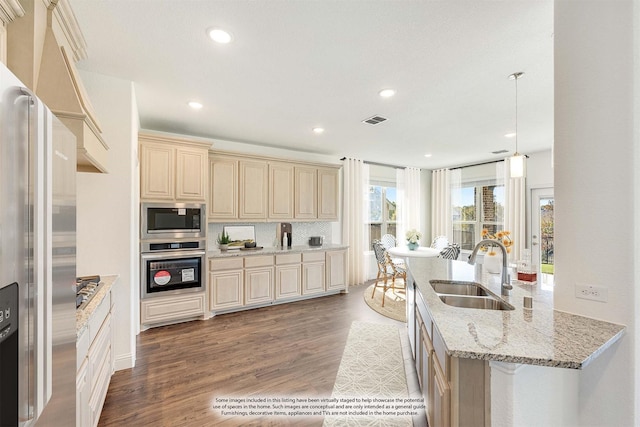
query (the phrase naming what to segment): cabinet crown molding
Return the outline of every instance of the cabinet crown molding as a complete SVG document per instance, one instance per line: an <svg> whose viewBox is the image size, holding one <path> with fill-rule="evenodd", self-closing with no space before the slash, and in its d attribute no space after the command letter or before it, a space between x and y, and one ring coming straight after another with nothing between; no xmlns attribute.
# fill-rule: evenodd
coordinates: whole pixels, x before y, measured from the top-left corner
<svg viewBox="0 0 640 427"><path fill-rule="evenodd" d="M0 0L0 20L5 24L7 24L18 18L24 16L25 11L21 5L18 0Z"/></svg>
<svg viewBox="0 0 640 427"><path fill-rule="evenodd" d="M343 165L317 162L311 162L297 159L273 157L261 155L254 155L246 153L216 150L209 149L209 157L223 156L224 157L232 157L238 159L257 160L278 163L287 163L298 166L306 166L330 168L337 169L341 169Z"/></svg>

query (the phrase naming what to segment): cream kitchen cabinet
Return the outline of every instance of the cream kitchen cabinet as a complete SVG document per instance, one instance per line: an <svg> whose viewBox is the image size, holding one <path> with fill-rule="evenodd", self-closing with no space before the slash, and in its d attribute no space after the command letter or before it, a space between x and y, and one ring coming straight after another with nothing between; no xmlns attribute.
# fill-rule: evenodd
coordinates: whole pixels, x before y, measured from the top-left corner
<svg viewBox="0 0 640 427"><path fill-rule="evenodd" d="M161 296L155 296L151 298L147 298L140 301L140 310L141 322L144 330L150 325L159 325L198 318L204 318L205 308L205 292L195 292L177 295Z"/></svg>
<svg viewBox="0 0 640 427"><path fill-rule="evenodd" d="M265 219L267 215L268 185L268 163L265 161L254 161L240 160L239 165L239 219Z"/></svg>
<svg viewBox="0 0 640 427"><path fill-rule="evenodd" d="M275 294L276 300L291 298L301 296L301 253L293 253L291 254L280 254L275 256Z"/></svg>
<svg viewBox="0 0 640 427"><path fill-rule="evenodd" d="M325 291L325 277L326 273L325 260L325 252L308 252L302 254L302 294L306 295L322 293Z"/></svg>
<svg viewBox="0 0 640 427"><path fill-rule="evenodd" d="M347 289L347 253L346 249L341 249L339 250L333 250L327 251L325 256L326 270L326 291Z"/></svg>
<svg viewBox="0 0 640 427"><path fill-rule="evenodd" d="M253 256L244 258L245 292L245 304L247 305L268 303L274 301L274 284L273 279L274 273L274 269L273 265L274 259L272 255L264 256Z"/></svg>
<svg viewBox="0 0 640 427"><path fill-rule="evenodd" d="M333 168L318 168L317 176L318 184L318 199L317 218L320 220L328 220L337 221L339 213L339 197L340 193L339 186L339 169Z"/></svg>
<svg viewBox="0 0 640 427"><path fill-rule="evenodd" d="M209 157L209 209L208 218L212 221L230 221L247 220L256 221L265 220L267 216L269 189L269 170L267 161L253 160L211 153Z"/></svg>
<svg viewBox="0 0 640 427"><path fill-rule="evenodd" d="M426 406L427 417L429 425L448 427L472 425L477 426L487 425L489 409L489 403L485 395L488 368L485 361L452 357L447 354L444 342L420 296L416 300L416 330L418 335L415 362L421 388Z"/></svg>
<svg viewBox="0 0 640 427"><path fill-rule="evenodd" d="M237 258L209 259L209 279L207 289L209 300L209 310L218 310L242 307L244 303L244 281L243 258Z"/></svg>
<svg viewBox="0 0 640 427"><path fill-rule="evenodd" d="M234 153L209 151L209 172L208 219L213 222L266 221L334 221L338 219L340 191L339 168L315 164Z"/></svg>
<svg viewBox="0 0 640 427"><path fill-rule="evenodd" d="M313 167L295 166L295 208L294 215L296 219L317 219L317 211L318 207L317 202L317 168Z"/></svg>
<svg viewBox="0 0 640 427"><path fill-rule="evenodd" d="M294 165L289 163L279 162L269 162L269 208L268 215L269 219L282 220L294 218Z"/></svg>
<svg viewBox="0 0 640 427"><path fill-rule="evenodd" d="M215 156L209 156L209 180L208 217L213 220L238 219L238 160L234 158Z"/></svg>
<svg viewBox="0 0 640 427"><path fill-rule="evenodd" d="M209 144L181 139L140 133L139 138L140 149L141 191L141 199L147 201L205 201L208 178L207 165Z"/></svg>
<svg viewBox="0 0 640 427"><path fill-rule="evenodd" d="M339 169L335 168L321 167L295 167L295 219L324 220L337 220L339 208Z"/></svg>
<svg viewBox="0 0 640 427"><path fill-rule="evenodd" d="M97 426L107 391L114 368L114 361L112 349L112 332L111 317L113 310L110 290L95 309L88 320L86 328L78 338L76 345L77 364L76 385L76 424L80 426Z"/></svg>

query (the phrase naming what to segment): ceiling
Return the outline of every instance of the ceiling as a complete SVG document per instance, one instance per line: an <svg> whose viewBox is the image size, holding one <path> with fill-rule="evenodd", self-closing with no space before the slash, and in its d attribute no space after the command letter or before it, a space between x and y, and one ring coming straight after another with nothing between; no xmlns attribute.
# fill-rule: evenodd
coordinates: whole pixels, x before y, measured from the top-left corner
<svg viewBox="0 0 640 427"><path fill-rule="evenodd" d="M452 0L448 1L370 0L251 0L70 0L88 47L88 58L77 63L79 69L133 81L142 128L268 146L388 164L433 169L503 158L506 154L491 154L497 150L515 151L515 139L503 136L515 129L515 83L507 77L518 70L526 73L518 82L518 151L526 154L551 148L553 141L553 0ZM231 44L215 44L205 32L209 27L223 28L233 34ZM377 114L389 120L373 126L361 122ZM377 94L382 88L395 88L396 96L384 99ZM204 107L196 112L186 104L197 99ZM316 125L326 130L320 135L311 132Z"/></svg>

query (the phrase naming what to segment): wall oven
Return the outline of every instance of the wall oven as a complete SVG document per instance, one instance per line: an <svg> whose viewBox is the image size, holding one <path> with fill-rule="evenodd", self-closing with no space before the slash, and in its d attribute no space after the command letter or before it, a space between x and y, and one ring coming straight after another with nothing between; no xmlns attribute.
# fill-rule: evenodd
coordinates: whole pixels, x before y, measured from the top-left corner
<svg viewBox="0 0 640 427"><path fill-rule="evenodd" d="M175 239L186 238L197 239L206 237L206 208L204 204L188 203L141 203L141 239Z"/></svg>
<svg viewBox="0 0 640 427"><path fill-rule="evenodd" d="M141 298L146 298L193 292L201 292L205 290L206 252L206 240L181 240L167 242L155 241L141 243Z"/></svg>

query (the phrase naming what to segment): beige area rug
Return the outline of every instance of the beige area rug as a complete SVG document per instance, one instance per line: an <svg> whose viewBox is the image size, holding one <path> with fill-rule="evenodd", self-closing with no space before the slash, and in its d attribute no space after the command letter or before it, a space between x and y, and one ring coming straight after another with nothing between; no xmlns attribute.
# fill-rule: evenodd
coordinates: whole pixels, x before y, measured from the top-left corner
<svg viewBox="0 0 640 427"><path fill-rule="evenodd" d="M370 401L362 411L368 411L370 415L357 415L325 416L323 427L350 426L389 426L408 427L413 425L411 415L395 415L388 416L374 415L370 405L379 405L375 400L398 398L404 399L409 397L401 344L398 327L394 325L379 324L355 321L351 326L337 375L332 394L332 398L357 398L364 402Z"/></svg>
<svg viewBox="0 0 640 427"><path fill-rule="evenodd" d="M385 304L382 308L382 299L383 291L381 286L377 288L372 299L372 296L374 285L371 285L365 290L363 295L365 301L368 306L378 313L395 320L401 321L406 323L406 292L404 288L392 290L393 289L387 289L385 297ZM401 286L405 286L404 285L401 281Z"/></svg>

